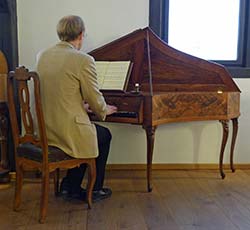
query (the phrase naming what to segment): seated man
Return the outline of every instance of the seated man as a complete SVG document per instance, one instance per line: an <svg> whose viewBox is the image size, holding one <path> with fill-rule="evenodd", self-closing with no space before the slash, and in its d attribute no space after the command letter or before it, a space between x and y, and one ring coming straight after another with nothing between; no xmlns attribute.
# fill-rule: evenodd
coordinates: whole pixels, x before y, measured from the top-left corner
<svg viewBox="0 0 250 230"><path fill-rule="evenodd" d="M49 145L55 146L61 149L70 156L77 158L96 158L96 169L97 176L93 194L93 201L100 200L111 196L111 189L107 188L103 188L106 162L108 157L111 138L110 131L106 128L96 124L92 124L87 113L92 110L102 121L108 115L116 112L117 108L114 106L106 104L103 96L98 87L94 58L89 55L80 51L84 39L85 27L81 17L71 15L62 18L57 25L57 32L58 36L61 41L54 46L44 51L38 55L37 70L40 76L42 104ZM85 170L85 165L80 166L69 170L61 185L61 193L68 198L73 198L84 199L85 194L85 190L81 188L81 185Z"/></svg>

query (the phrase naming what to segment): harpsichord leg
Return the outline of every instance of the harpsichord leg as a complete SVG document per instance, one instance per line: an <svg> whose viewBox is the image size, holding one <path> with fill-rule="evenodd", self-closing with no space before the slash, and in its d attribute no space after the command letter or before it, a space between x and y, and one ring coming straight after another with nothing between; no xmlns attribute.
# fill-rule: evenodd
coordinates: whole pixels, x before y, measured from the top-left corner
<svg viewBox="0 0 250 230"><path fill-rule="evenodd" d="M232 140L231 144L230 157L230 165L232 172L235 172L235 167L234 169L233 161L234 149L237 135L238 131L238 118L234 118L232 119L233 129Z"/></svg>
<svg viewBox="0 0 250 230"><path fill-rule="evenodd" d="M223 127L223 136L222 141L220 154L219 165L220 173L223 180L225 177L225 173L223 171L223 160L224 152L228 137L228 131L229 129L228 124L228 120L220 120L221 123Z"/></svg>
<svg viewBox="0 0 250 230"><path fill-rule="evenodd" d="M152 165L153 151L154 147L155 131L157 127L158 126L145 126L147 127L142 127L145 129L147 138L147 184L148 192L151 192L152 190L152 183L151 185L152 177Z"/></svg>

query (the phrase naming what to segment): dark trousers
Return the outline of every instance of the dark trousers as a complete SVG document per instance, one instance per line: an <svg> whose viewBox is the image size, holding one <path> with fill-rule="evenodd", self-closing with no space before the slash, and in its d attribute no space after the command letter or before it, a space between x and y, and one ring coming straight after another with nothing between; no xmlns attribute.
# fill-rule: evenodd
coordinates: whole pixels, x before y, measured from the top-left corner
<svg viewBox="0 0 250 230"><path fill-rule="evenodd" d="M105 168L109 152L111 139L112 137L110 131L105 127L95 124L96 129L97 133L98 144L99 154L97 158L96 159L96 181L94 186L94 190L98 190L102 189L104 181L105 173ZM81 167L76 167L68 170L67 173L66 177L70 184L73 193L79 191L82 182L86 169L86 164L83 164L79 166Z"/></svg>

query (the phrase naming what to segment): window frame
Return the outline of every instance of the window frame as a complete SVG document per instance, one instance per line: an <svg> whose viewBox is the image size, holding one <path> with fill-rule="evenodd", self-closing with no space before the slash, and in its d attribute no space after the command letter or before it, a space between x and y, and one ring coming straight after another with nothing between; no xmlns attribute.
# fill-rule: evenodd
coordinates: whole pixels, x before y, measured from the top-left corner
<svg viewBox="0 0 250 230"><path fill-rule="evenodd" d="M224 61L212 60L223 65L227 68L234 78L250 78L250 11L250 1L246 0L240 0L240 6L239 29L238 55L238 56L236 61ZM168 42L168 32L169 10L169 0L150 0L149 25L158 36L166 42Z"/></svg>

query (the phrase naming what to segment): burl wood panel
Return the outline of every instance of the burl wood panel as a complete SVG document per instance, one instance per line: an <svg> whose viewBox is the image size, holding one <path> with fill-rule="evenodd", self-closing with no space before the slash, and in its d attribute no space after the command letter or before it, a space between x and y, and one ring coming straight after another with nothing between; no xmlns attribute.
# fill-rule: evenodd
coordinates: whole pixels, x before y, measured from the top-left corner
<svg viewBox="0 0 250 230"><path fill-rule="evenodd" d="M152 119L155 124L159 124L169 122L187 121L198 120L213 120L228 119L239 116L239 93L230 93L204 92L202 93L169 93L162 95L155 95L153 98L153 114Z"/></svg>
<svg viewBox="0 0 250 230"><path fill-rule="evenodd" d="M231 118L239 117L240 115L240 93L236 92L232 92L228 94L228 116Z"/></svg>

